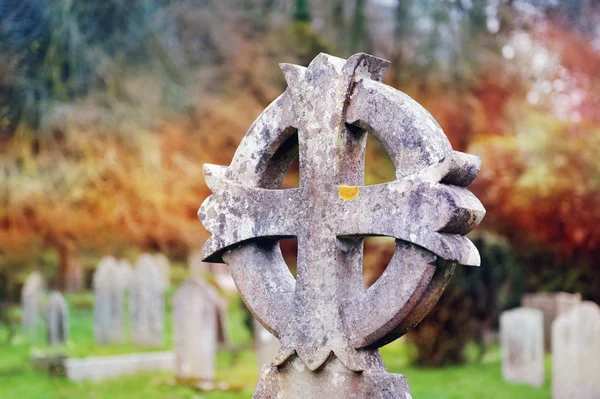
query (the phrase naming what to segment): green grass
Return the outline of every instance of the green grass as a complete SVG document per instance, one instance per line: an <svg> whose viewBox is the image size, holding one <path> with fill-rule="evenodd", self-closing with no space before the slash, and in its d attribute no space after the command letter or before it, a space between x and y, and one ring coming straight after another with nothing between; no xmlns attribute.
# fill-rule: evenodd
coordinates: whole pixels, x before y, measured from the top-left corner
<svg viewBox="0 0 600 399"><path fill-rule="evenodd" d="M243 350L235 357L229 353L219 353L217 361L219 381L225 381L232 389L226 392L202 392L189 387L177 385L171 373L145 373L97 383L71 383L63 377L52 377L33 368L29 359L32 350L49 351L42 345L33 346L25 343L20 335L12 346L0 346L0 399L132 399L136 398L153 399L231 399L251 398L258 376L258 367L253 351ZM473 399L477 398L496 399L533 399L550 398L549 367L547 363L547 383L540 389L518 384L506 384L501 380L499 348L494 348L482 363L439 369L421 369L408 365L407 345L401 341L396 341L381 350L390 372L405 374L408 378L414 399ZM71 339L65 350L72 356L85 356L136 352L143 350L157 350L156 348L140 348L129 345L96 346L93 341L93 325L92 310L88 307L73 306L80 298L69 297L71 315ZM236 345L249 343L250 335L243 325L243 314L234 299L234 305L230 306L229 323L232 343ZM167 310L165 347L157 349L164 350L171 346L172 338L170 304Z"/></svg>

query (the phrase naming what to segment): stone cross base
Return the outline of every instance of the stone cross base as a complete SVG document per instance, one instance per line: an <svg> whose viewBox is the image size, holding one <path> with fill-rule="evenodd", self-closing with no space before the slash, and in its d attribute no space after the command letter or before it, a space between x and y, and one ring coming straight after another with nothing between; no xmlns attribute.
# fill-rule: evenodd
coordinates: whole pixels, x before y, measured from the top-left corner
<svg viewBox="0 0 600 399"><path fill-rule="evenodd" d="M261 378L253 399L345 399L349 398L358 399L412 399L406 377L402 375L388 373L384 370L356 372L347 369L336 357L330 360L322 367L316 371L310 371L299 357L295 356L279 367L268 365L263 366Z"/></svg>

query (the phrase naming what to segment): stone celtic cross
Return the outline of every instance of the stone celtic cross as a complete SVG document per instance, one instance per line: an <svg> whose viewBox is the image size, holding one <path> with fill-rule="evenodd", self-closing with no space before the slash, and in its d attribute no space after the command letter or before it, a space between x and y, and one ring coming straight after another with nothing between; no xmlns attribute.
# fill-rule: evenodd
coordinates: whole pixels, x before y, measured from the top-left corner
<svg viewBox="0 0 600 399"><path fill-rule="evenodd" d="M288 64L280 65L289 87L253 122L228 167L205 165L205 179L213 194L200 206L199 217L211 235L203 250L207 261L227 263L245 302L262 325L281 340L281 349L270 366L265 366L254 398L411 398L405 377L387 373L377 348L396 339L420 322L441 295L457 264L479 266L479 252L464 235L477 225L486 213L479 201L466 189L479 171L479 158L454 151L434 118L409 96L380 82L388 62L366 54L357 54L345 60L320 53L307 68ZM365 292L362 280L363 238L367 236L387 236L396 238L396 252L384 274ZM375 136L388 152L396 168L396 181L364 187L364 155L367 133ZM288 237L298 237L297 275L295 280L283 259L277 240ZM282 182L292 160L300 155L300 188L281 189Z"/></svg>

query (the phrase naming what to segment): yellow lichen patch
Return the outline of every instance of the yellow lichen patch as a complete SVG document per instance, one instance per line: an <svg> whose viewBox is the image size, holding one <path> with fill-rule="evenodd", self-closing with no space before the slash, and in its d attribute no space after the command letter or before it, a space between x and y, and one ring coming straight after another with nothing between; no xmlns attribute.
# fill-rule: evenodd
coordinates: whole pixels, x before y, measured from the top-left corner
<svg viewBox="0 0 600 399"><path fill-rule="evenodd" d="M345 200L351 200L357 197L361 188L358 186L338 186L338 193L339 197Z"/></svg>

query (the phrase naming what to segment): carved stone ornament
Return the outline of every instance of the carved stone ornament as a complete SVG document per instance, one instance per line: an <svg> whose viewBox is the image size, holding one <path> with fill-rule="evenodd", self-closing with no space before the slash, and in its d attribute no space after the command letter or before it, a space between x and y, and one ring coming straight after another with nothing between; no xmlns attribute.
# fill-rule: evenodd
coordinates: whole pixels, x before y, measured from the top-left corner
<svg viewBox="0 0 600 399"><path fill-rule="evenodd" d="M203 248L206 262L226 262L247 306L264 327L281 340L281 348L271 365L265 366L254 398L411 398L405 376L387 373L378 348L396 339L420 322L440 297L457 265L480 265L478 250L464 235L480 223L485 213L482 203L465 188L475 178L481 164L478 157L454 151L435 118L409 96L380 82L389 62L366 54L356 54L346 60L320 53L307 67L280 64L289 87L252 123L228 167L204 165L205 181L213 193L201 206L198 217L212 235ZM365 292L362 279L363 238L370 236L387 236L396 238L396 251L383 275ZM364 187L364 156L367 134L373 134L387 151L396 168L396 181ZM295 280L285 263L277 240L296 236L298 243L297 275ZM299 155L300 188L282 189L282 182L292 160Z"/></svg>

